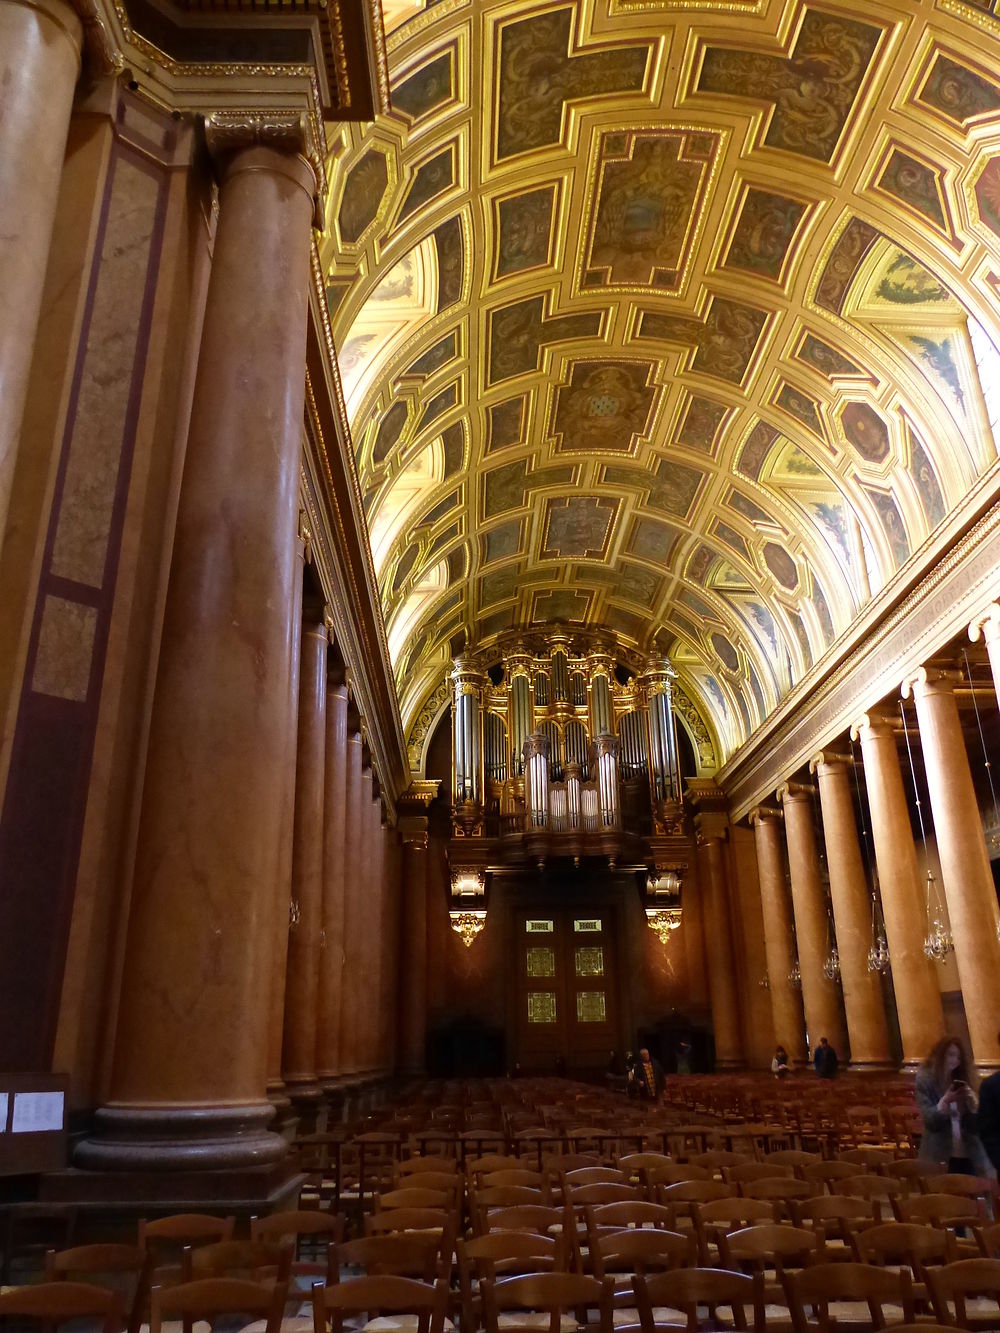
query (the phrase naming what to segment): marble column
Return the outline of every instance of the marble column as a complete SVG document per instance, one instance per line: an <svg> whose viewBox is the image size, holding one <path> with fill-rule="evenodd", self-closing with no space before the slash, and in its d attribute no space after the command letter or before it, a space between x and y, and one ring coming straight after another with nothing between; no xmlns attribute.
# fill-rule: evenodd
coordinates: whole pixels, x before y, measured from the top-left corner
<svg viewBox="0 0 1000 1333"><path fill-rule="evenodd" d="M853 726L851 735L860 739L874 848L902 1047L904 1069L914 1070L945 1031L943 1007L934 963L924 954L925 904L893 723L873 714L864 716Z"/></svg>
<svg viewBox="0 0 1000 1333"><path fill-rule="evenodd" d="M320 1095L316 1066L318 993L323 903L324 848L323 844L326 731L326 694L329 633L321 614L304 621L302 629L292 872L292 900L296 908L289 932L283 1038L283 1082L292 1100L317 1099Z"/></svg>
<svg viewBox="0 0 1000 1333"><path fill-rule="evenodd" d="M830 883L830 891L841 969L841 981L851 1054L851 1068L861 1072L874 1070L885 1071L892 1067L887 1023L879 973L868 970L867 959L872 942L871 897L858 837L851 780L851 757L822 753L813 758L809 767L817 777Z"/></svg>
<svg viewBox="0 0 1000 1333"><path fill-rule="evenodd" d="M316 1074L322 1082L331 1083L340 1075L340 1023L344 933L348 691L345 683L328 682L324 795L322 941L318 1002Z"/></svg>
<svg viewBox="0 0 1000 1333"><path fill-rule="evenodd" d="M0 0L0 317L0 544L4 533L55 216L74 94L81 67L82 24L73 9L61 0Z"/></svg>
<svg viewBox="0 0 1000 1333"><path fill-rule="evenodd" d="M705 816L695 815L698 832L698 876L705 903L706 927L705 936L709 989L716 1057L716 1068L721 1071L739 1068L745 1064L741 1032L727 875L727 849L724 836L714 828L714 819L706 825Z"/></svg>
<svg viewBox="0 0 1000 1333"><path fill-rule="evenodd" d="M370 1071L376 1071L381 1063L380 1007L381 1001L381 952L384 908L382 812L381 797L375 796L372 801L369 828L369 841L372 864L369 932L366 944L368 975L368 1003L366 1007L364 1031L364 1065Z"/></svg>
<svg viewBox="0 0 1000 1333"><path fill-rule="evenodd" d="M847 1053L847 1042L837 984L824 976L823 967L829 951L828 923L825 897L822 887L814 823L811 788L795 784L786 784L777 792L784 811L786 838L804 1011L810 1048L814 1052L822 1037L826 1036L843 1063Z"/></svg>
<svg viewBox="0 0 1000 1333"><path fill-rule="evenodd" d="M403 1072L413 1073L424 1069L427 1015L427 895L428 837L425 819L410 819L403 833L403 862L399 969L400 975L399 1001L400 1009L399 1065Z"/></svg>
<svg viewBox="0 0 1000 1333"><path fill-rule="evenodd" d="M1000 1067L997 1027L1000 1016L1000 942L997 935L997 900L980 815L956 701L953 674L922 667L903 683L903 696L915 699L923 757L945 894L974 1059L981 1069Z"/></svg>
<svg viewBox="0 0 1000 1333"><path fill-rule="evenodd" d="M343 956L339 1036L341 1075L350 1075L357 1072L356 1029L362 979L359 966L359 942L365 927L360 881L362 877L365 853L361 825L362 805L362 738L359 730L349 730L347 738L346 826L345 835L345 883L343 929Z"/></svg>
<svg viewBox="0 0 1000 1333"><path fill-rule="evenodd" d="M286 1153L286 1141L266 1129L274 1110L266 1098L271 943L281 838L282 774L287 761L291 648L287 607L297 594L296 537L314 174L299 154L254 145L232 153L222 174L218 221L178 511L152 711L109 1104L97 1112L97 1133L78 1148L77 1163L91 1167L155 1168L243 1166L271 1162Z"/></svg>
<svg viewBox="0 0 1000 1333"><path fill-rule="evenodd" d="M789 981L794 962L792 914L785 872L781 811L759 807L750 814L755 837L769 985L775 1038L785 1047L792 1065L804 1065L807 1061L804 1017L801 991Z"/></svg>
<svg viewBox="0 0 1000 1333"><path fill-rule="evenodd" d="M289 1106L281 1076L285 997L290 917L292 862L294 838L294 818L302 620L300 594L288 602L288 635L291 647L286 744L287 750L284 774L278 874L274 898L274 919L270 984L270 1009L268 1035L268 1096L280 1112ZM305 531L300 513L297 580L300 589L306 550Z"/></svg>

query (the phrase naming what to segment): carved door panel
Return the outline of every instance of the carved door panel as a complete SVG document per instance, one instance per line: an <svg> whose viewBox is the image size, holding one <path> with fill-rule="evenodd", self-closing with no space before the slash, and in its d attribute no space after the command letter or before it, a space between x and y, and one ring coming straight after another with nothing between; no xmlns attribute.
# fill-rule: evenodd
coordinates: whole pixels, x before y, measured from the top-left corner
<svg viewBox="0 0 1000 1333"><path fill-rule="evenodd" d="M588 913L560 910L520 911L515 917L517 1010L514 1050L524 1072L552 1072L559 1062L568 1072L605 1069L610 1050L618 1046L618 1008L614 918L607 909Z"/></svg>

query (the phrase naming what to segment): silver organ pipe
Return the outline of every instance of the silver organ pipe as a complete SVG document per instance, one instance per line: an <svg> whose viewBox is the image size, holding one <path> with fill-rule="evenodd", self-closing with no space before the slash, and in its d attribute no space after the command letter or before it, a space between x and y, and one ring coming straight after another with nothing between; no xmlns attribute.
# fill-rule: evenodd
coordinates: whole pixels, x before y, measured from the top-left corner
<svg viewBox="0 0 1000 1333"><path fill-rule="evenodd" d="M531 690L528 676L524 672L520 672L513 677L511 685L511 716L512 732L511 739L512 751L516 759L516 769L519 774L524 772L523 746L533 729Z"/></svg>
<svg viewBox="0 0 1000 1333"><path fill-rule="evenodd" d="M498 783L506 781L508 773L507 730L504 720L495 713L489 712L486 717L485 738L486 745L485 762L486 774L491 781Z"/></svg>

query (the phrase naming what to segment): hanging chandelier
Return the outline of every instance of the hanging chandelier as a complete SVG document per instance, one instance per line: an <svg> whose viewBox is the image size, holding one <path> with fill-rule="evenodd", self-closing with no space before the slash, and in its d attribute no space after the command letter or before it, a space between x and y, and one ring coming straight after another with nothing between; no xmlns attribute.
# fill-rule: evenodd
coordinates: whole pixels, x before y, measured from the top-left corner
<svg viewBox="0 0 1000 1333"><path fill-rule="evenodd" d="M954 949L953 938L945 920L943 908L933 873L928 868L926 884L926 900L927 932L923 946L926 956L937 962L943 962Z"/></svg>
<svg viewBox="0 0 1000 1333"><path fill-rule="evenodd" d="M839 952L835 943L831 947L823 966L823 972L827 979L834 982L840 979L841 971Z"/></svg>
<svg viewBox="0 0 1000 1333"><path fill-rule="evenodd" d="M770 981L768 973L765 971L757 983L758 987L766 991L770 991Z"/></svg>
<svg viewBox="0 0 1000 1333"><path fill-rule="evenodd" d="M887 940L882 930L876 936L873 944L868 952L867 961L868 971L884 974L889 970L890 958Z"/></svg>
<svg viewBox="0 0 1000 1333"><path fill-rule="evenodd" d="M787 979L789 984L794 988L801 989L801 972L797 957L793 962L791 970L789 971Z"/></svg>

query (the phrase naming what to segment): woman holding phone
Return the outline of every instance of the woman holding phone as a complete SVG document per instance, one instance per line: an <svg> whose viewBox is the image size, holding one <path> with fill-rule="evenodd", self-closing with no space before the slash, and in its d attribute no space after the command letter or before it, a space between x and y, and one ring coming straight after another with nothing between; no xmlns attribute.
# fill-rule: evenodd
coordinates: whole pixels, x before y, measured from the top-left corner
<svg viewBox="0 0 1000 1333"><path fill-rule="evenodd" d="M954 1037L945 1037L937 1042L916 1075L915 1097L924 1123L919 1155L922 1159L940 1162L951 1173L966 1173L981 1176L992 1175L984 1149L977 1132L977 1101L974 1083L975 1075L962 1042Z"/></svg>

